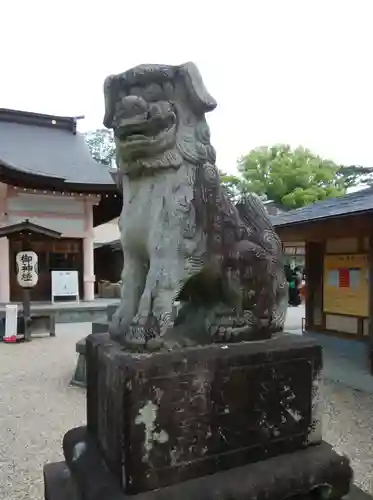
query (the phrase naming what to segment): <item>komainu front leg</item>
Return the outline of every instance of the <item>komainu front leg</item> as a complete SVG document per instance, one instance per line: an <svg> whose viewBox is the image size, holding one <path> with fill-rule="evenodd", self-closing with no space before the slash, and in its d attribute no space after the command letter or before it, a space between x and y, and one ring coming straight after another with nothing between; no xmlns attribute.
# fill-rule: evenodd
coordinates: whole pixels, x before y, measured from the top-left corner
<svg viewBox="0 0 373 500"><path fill-rule="evenodd" d="M124 266L122 274L121 299L120 305L113 316L110 328L110 333L112 338L122 343L126 341L130 324L136 314L140 299L144 286L146 269L143 262L129 254L124 253Z"/></svg>
<svg viewBox="0 0 373 500"><path fill-rule="evenodd" d="M138 347L143 346L151 350L160 348L163 344L163 337L167 330L172 329L174 322L174 301L180 289L183 275L183 267L181 262L170 259L154 259L153 257L147 278L145 288L140 301L138 311L129 328L130 332L129 337L131 344Z"/></svg>

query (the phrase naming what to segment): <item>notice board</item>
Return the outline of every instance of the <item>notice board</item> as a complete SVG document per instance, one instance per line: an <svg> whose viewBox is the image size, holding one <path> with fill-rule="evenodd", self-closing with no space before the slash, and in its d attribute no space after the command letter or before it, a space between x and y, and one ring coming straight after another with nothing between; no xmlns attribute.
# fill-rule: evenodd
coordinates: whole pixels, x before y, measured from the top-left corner
<svg viewBox="0 0 373 500"><path fill-rule="evenodd" d="M367 254L342 254L338 255L324 255L324 261L323 284L323 311L326 313L333 313L352 316L365 317L369 317L369 263Z"/></svg>
<svg viewBox="0 0 373 500"><path fill-rule="evenodd" d="M58 296L62 297L70 297L74 299L79 303L79 280L78 271L74 270L62 271L64 270L51 270L51 295L52 303L54 303L54 299Z"/></svg>

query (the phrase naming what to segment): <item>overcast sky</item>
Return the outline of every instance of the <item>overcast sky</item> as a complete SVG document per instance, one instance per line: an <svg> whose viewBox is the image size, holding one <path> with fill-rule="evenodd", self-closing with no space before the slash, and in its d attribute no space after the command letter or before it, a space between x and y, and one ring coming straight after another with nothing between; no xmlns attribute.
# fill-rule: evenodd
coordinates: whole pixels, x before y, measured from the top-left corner
<svg viewBox="0 0 373 500"><path fill-rule="evenodd" d="M208 116L213 142L217 150L219 168L234 173L237 157L257 146L285 142L295 145L301 144L340 163L373 166L373 73L372 69L373 37L373 0L231 0L220 3L210 0L151 0L59 1L19 0L1 3L0 58L0 106L54 114L87 116L81 128L101 127L103 112L102 82L108 74L123 71L134 65L142 63L163 63L178 64L191 60L197 62L208 89L218 102L218 108Z"/></svg>

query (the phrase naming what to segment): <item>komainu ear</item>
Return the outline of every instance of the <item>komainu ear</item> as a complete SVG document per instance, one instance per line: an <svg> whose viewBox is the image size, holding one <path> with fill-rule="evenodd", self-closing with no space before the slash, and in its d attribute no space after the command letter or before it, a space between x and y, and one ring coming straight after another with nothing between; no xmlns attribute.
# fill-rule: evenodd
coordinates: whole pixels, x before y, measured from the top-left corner
<svg viewBox="0 0 373 500"><path fill-rule="evenodd" d="M200 73L196 65L192 61L179 66L179 73L184 81L192 106L197 113L204 113L214 110L218 103L215 100L208 92L205 86Z"/></svg>
<svg viewBox="0 0 373 500"><path fill-rule="evenodd" d="M104 126L108 128L113 128L114 105L115 101L114 91L114 83L116 76L114 75L110 75L105 79L104 84L104 92L105 108L105 112L103 122Z"/></svg>

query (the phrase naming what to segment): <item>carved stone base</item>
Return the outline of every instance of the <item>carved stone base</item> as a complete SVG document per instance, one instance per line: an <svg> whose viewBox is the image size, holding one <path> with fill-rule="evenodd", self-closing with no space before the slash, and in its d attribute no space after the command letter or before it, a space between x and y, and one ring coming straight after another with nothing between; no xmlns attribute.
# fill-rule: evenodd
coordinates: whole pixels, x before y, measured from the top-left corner
<svg viewBox="0 0 373 500"><path fill-rule="evenodd" d="M87 384L86 379L86 337L76 343L76 351L78 355L78 359L74 373L70 383L75 386L83 387L85 388ZM102 321L92 322L92 334L104 333L109 332L109 325L112 317L117 307L111 305L107 307L106 314L107 319Z"/></svg>
<svg viewBox="0 0 373 500"><path fill-rule="evenodd" d="M168 500L173 497L182 500L197 500L230 498L236 500L246 500L253 497L259 500L285 500L293 497L299 499L316 498L342 499L349 492L352 475L348 459L340 456L325 442L291 454L281 456L201 477L171 486L134 495L127 495L122 491L116 478L105 466L92 437L87 435L85 428L78 428L68 432L64 440L64 449L68 465L72 472L71 477L65 462L45 465L44 471L45 489L46 493L45 500L125 500L131 498L145 500ZM355 488L354 495L349 495L348 499L369 500L369 496Z"/></svg>
<svg viewBox="0 0 373 500"><path fill-rule="evenodd" d="M89 431L96 441L106 464L126 492L132 494L164 487L184 481L301 449L321 442L320 417L317 404L317 385L321 369L321 348L314 341L284 334L271 340L233 344L218 344L160 353L131 353L104 334L88 336L87 341L87 419Z"/></svg>
<svg viewBox="0 0 373 500"><path fill-rule="evenodd" d="M75 370L72 378L70 384L75 386L82 387L86 388L87 384L86 375L86 337L76 343L76 353L78 354L78 358ZM106 322L96 322L92 323L92 334L107 332L109 331L109 324L106 320Z"/></svg>
<svg viewBox="0 0 373 500"><path fill-rule="evenodd" d="M43 473L44 477L44 496L45 500L81 500L81 496L78 492L77 485L71 475L71 473L65 461L61 462L57 462L44 465Z"/></svg>

